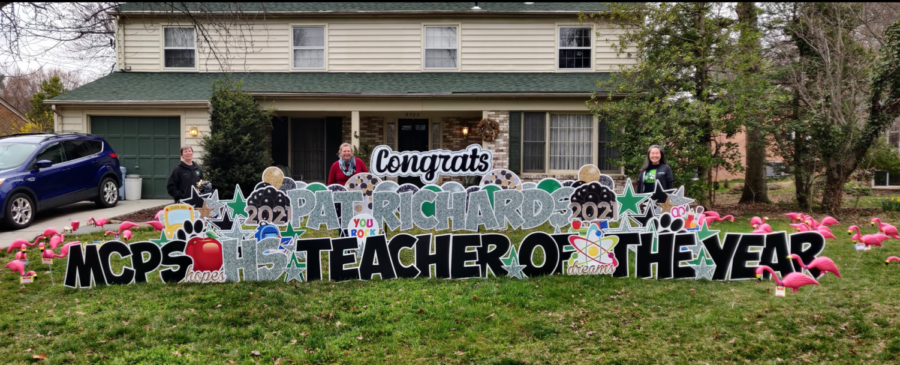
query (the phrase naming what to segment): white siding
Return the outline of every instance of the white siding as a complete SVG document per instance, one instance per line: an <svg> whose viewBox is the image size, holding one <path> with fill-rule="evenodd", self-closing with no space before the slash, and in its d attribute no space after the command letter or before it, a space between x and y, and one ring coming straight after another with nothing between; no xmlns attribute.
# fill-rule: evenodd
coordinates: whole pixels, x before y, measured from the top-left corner
<svg viewBox="0 0 900 365"><path fill-rule="evenodd" d="M198 34L198 51L197 68L193 70L164 70L162 56L162 26L175 24L164 19L127 19L118 31L120 64L131 67L131 71L181 71L218 72L223 70L257 72L291 72L291 26L296 25L326 25L326 70L330 72L422 72L423 42L423 25L459 25L460 48L459 52L460 72L556 72L556 30L559 25L573 25L578 23L574 18L435 19L395 18L342 19L312 18L274 18L266 20L236 22L229 27L227 32L211 28L209 34ZM621 64L632 64L633 60L619 59L610 46L610 42L616 42L621 30L598 27L595 45L595 71L616 71ZM207 38L216 52L212 52Z"/></svg>

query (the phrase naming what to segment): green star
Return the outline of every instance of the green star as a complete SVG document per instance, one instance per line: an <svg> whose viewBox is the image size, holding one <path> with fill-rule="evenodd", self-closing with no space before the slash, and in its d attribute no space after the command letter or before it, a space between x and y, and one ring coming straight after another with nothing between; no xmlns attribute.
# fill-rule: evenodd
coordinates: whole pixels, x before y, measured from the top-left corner
<svg viewBox="0 0 900 365"><path fill-rule="evenodd" d="M246 204L246 200L243 195L240 186L236 184L234 195L232 200L228 201L224 201L227 207L233 211L233 217L241 216L248 217L245 212Z"/></svg>
<svg viewBox="0 0 900 365"><path fill-rule="evenodd" d="M695 266L700 266L701 262L705 262L705 265L714 265L714 261L706 256L706 253L704 249L703 252L702 250L697 258L697 259L691 261L687 261L687 264Z"/></svg>
<svg viewBox="0 0 900 365"><path fill-rule="evenodd" d="M626 179L625 188L623 195L617 195L617 202L619 206L618 214L621 215L630 211L637 215L641 215L640 207L640 203L649 198L650 194L635 194L632 188L631 179Z"/></svg>
<svg viewBox="0 0 900 365"><path fill-rule="evenodd" d="M706 222L702 222L700 229L697 233L698 239L698 243L702 243L702 241L711 236L716 235L721 231L715 230L710 230Z"/></svg>
<svg viewBox="0 0 900 365"><path fill-rule="evenodd" d="M289 222L286 229L282 234L283 237L291 237L293 238L297 236L302 236L303 233L305 233L305 230L294 230L292 223Z"/></svg>
<svg viewBox="0 0 900 365"><path fill-rule="evenodd" d="M160 238L156 240L151 239L149 241L154 243L161 247L162 246L166 243L170 241L168 239L166 236L164 231L159 232L161 233Z"/></svg>

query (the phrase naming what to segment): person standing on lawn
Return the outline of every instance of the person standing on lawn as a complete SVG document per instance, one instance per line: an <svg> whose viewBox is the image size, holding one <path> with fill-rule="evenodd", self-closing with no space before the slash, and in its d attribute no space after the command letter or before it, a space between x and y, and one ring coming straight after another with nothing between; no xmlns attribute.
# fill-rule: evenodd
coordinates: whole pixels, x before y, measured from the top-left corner
<svg viewBox="0 0 900 365"><path fill-rule="evenodd" d="M339 158L331 167L328 176L328 185L336 184L345 185L348 179L357 173L370 172L362 160L353 156L352 151L352 146L348 143L343 143L340 147L338 154Z"/></svg>
<svg viewBox="0 0 900 365"><path fill-rule="evenodd" d="M664 189L672 189L674 179L672 169L667 165L661 146L657 145L653 145L649 149L643 165L641 169L638 184L638 193L646 193L653 192L657 181L659 181Z"/></svg>
<svg viewBox="0 0 900 365"><path fill-rule="evenodd" d="M193 153L192 147L188 146L181 146L181 161L174 169L167 181L167 193L174 198L175 203L179 203L183 199L191 198L191 188L196 185L199 181L203 179L203 171L199 164L192 161Z"/></svg>

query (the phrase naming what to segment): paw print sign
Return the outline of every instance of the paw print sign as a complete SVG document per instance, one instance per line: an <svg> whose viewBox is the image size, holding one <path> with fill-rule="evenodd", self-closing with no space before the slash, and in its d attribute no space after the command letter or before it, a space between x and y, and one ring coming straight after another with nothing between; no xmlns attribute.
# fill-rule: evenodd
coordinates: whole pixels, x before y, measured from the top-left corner
<svg viewBox="0 0 900 365"><path fill-rule="evenodd" d="M222 244L217 240L206 236L204 223L201 219L194 221L184 221L182 228L176 232L175 237L179 240L187 242L185 250L185 254L193 259L193 271L217 271L222 268L223 260Z"/></svg>

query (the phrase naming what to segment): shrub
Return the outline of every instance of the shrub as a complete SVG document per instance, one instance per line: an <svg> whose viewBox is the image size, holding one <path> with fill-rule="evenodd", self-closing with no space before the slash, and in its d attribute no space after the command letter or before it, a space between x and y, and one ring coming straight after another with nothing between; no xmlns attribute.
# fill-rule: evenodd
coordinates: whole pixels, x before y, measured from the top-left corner
<svg viewBox="0 0 900 365"><path fill-rule="evenodd" d="M857 181L849 181L843 185L843 191L847 194L856 197L854 208L857 208L860 197L864 196L868 196L872 195L872 189L865 184Z"/></svg>
<svg viewBox="0 0 900 365"><path fill-rule="evenodd" d="M892 198L882 200L881 203L882 210L886 212L900 212L900 197L890 197Z"/></svg>
<svg viewBox="0 0 900 365"><path fill-rule="evenodd" d="M212 182L223 197L233 196L235 185L240 185L242 191L246 193L252 190L260 179L262 172L273 163L269 148L272 125L271 120L274 111L262 109L253 97L242 90L242 84L227 78L212 83L210 133L203 137L200 145L204 148L203 163L207 179Z"/></svg>

